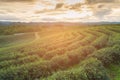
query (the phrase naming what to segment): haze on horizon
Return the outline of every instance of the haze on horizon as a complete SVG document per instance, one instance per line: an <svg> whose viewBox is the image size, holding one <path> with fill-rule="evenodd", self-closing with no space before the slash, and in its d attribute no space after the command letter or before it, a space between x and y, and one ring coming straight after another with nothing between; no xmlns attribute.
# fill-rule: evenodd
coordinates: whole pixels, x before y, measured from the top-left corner
<svg viewBox="0 0 120 80"><path fill-rule="evenodd" d="M32 22L98 22L102 21L115 22L120 22L120 0L0 0L0 21L9 21Z"/></svg>

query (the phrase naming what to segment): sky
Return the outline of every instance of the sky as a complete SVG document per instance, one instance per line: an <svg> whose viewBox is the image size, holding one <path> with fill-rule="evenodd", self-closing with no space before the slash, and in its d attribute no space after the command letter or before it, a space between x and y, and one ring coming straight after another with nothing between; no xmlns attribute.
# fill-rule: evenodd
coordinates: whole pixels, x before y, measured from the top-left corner
<svg viewBox="0 0 120 80"><path fill-rule="evenodd" d="M27 22L99 22L103 21L108 22L120 22L120 0L0 0L0 21L4 21Z"/></svg>

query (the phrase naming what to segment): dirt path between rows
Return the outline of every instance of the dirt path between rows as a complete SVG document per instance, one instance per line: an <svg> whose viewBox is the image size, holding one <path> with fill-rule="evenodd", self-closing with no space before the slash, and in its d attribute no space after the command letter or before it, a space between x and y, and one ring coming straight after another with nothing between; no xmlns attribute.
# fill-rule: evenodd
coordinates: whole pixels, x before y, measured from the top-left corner
<svg viewBox="0 0 120 80"><path fill-rule="evenodd" d="M40 38L40 37L38 33L39 32L35 32L35 40L41 39Z"/></svg>

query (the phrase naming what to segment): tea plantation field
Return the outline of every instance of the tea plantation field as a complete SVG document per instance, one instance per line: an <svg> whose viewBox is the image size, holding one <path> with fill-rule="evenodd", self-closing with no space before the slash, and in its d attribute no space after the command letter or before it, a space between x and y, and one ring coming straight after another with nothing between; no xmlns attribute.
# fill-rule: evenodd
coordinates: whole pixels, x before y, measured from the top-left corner
<svg viewBox="0 0 120 80"><path fill-rule="evenodd" d="M101 25L103 26L85 27L53 27L42 29L42 31L32 32L23 33L19 33L8 35L0 35L0 80L120 80L120 26L107 26Z"/></svg>

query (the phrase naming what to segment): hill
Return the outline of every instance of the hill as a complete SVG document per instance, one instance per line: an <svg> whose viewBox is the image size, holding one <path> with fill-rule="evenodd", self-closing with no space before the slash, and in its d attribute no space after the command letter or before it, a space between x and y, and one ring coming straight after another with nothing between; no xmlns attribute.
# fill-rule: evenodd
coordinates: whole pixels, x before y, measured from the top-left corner
<svg viewBox="0 0 120 80"><path fill-rule="evenodd" d="M33 27L30 28L23 26L10 27L11 26L7 27L3 31L7 29L8 29L8 33L12 30L14 34L4 34L0 36L0 80L120 80L120 30L120 26L115 24L116 25L102 25L72 26L66 27L68 26L58 26L34 27L35 30L31 31ZM24 32L19 34L19 31ZM19 29L15 31L15 29ZM25 30L27 31L22 31Z"/></svg>

